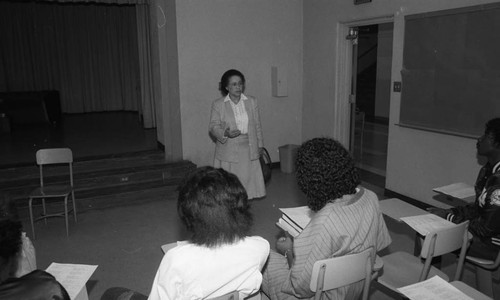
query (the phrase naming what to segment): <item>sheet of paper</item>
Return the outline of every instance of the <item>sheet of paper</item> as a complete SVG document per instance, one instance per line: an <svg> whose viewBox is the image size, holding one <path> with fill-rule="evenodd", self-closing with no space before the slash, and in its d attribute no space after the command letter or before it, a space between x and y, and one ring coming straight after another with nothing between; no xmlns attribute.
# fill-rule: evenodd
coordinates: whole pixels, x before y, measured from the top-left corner
<svg viewBox="0 0 500 300"><path fill-rule="evenodd" d="M280 211L284 214L294 222L301 228L305 228L315 213L308 207L306 206L299 206L301 207L284 208L280 208Z"/></svg>
<svg viewBox="0 0 500 300"><path fill-rule="evenodd" d="M454 226L454 223L453 223L433 214L424 214L426 215L421 215L406 217L401 218L402 221L406 223L416 231L420 234L424 236L430 232L439 229L448 228Z"/></svg>
<svg viewBox="0 0 500 300"><path fill-rule="evenodd" d="M435 188L434 187L433 191L447 195L455 198L462 199L473 197L475 196L475 192L474 187L465 183L454 183L452 184L441 187Z"/></svg>
<svg viewBox="0 0 500 300"><path fill-rule="evenodd" d="M67 291L71 299L74 299L85 286L87 282L98 266L96 265L70 264L53 263L45 270L51 274L55 277L57 281L61 283Z"/></svg>
<svg viewBox="0 0 500 300"><path fill-rule="evenodd" d="M412 300L474 300L469 297L446 281L438 276L434 276L434 277L418 283L397 289L407 297Z"/></svg>

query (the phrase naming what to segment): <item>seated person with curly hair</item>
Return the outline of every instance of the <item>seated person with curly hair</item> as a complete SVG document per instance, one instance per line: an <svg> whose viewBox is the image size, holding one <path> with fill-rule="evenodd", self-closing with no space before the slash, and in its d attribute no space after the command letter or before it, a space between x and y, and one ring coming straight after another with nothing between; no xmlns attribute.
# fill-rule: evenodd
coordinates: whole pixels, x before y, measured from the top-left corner
<svg viewBox="0 0 500 300"><path fill-rule="evenodd" d="M263 238L249 235L252 224L252 216L250 212L246 191L236 176L222 169L216 169L212 167L203 167L197 169L180 187L178 199L178 212L181 219L192 235L187 242L181 243L167 252L162 260L154 280L149 300L184 299L201 299L218 297L236 290L240 292L240 300L259 291L262 280L261 270L265 263L269 253L269 243Z"/></svg>
<svg viewBox="0 0 500 300"><path fill-rule="evenodd" d="M36 270L16 279L15 275L18 269L19 258L21 251L22 243L22 225L13 209L13 205L2 200L0 206L0 299L5 300L68 300L70 299L64 287L50 274L41 270Z"/></svg>
<svg viewBox="0 0 500 300"><path fill-rule="evenodd" d="M311 298L315 295L309 288L313 264L318 260L362 252L371 246L377 251L386 247L392 242L381 213L377 196L371 191L360 186L360 181L358 173L350 154L340 143L332 139L324 138L316 138L306 142L299 148L296 161L296 173L298 185L308 198L308 207L316 213L310 222L293 241L289 236L278 239L276 246L277 252L271 251L263 276L262 290L271 299L286 299ZM328 299L357 299L363 288L363 281L326 292Z"/></svg>

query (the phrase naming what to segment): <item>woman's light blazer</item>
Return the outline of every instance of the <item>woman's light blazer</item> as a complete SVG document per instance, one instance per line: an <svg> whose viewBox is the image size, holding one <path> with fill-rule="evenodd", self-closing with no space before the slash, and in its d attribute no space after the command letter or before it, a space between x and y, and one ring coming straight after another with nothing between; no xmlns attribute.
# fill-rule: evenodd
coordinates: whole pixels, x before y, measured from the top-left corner
<svg viewBox="0 0 500 300"><path fill-rule="evenodd" d="M212 136L216 139L215 158L222 161L231 162L238 162L238 148L237 139L233 139L224 137L224 124L229 125L232 130L237 128L234 114L231 105L229 101L224 102L225 97L220 98L215 100L212 105L210 122L209 126L209 130ZM259 148L263 146L263 139L259 112L257 102L255 98L251 96L246 96L248 99L242 99L248 116L248 133L250 152L250 160L257 160L259 157Z"/></svg>

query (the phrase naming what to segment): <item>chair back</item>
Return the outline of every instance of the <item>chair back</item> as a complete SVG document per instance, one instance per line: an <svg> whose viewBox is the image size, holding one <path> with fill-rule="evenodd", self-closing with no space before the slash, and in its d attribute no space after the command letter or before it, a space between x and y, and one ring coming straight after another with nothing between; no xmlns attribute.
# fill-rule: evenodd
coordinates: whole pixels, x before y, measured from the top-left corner
<svg viewBox="0 0 500 300"><path fill-rule="evenodd" d="M477 266L478 266L487 270L493 270L497 269L500 265L500 251L499 251L495 260L494 261L482 258L471 256L466 256L466 260Z"/></svg>
<svg viewBox="0 0 500 300"><path fill-rule="evenodd" d="M459 280L463 266L468 243L468 229L469 221L467 221L442 229L436 230L426 235L421 250L420 257L426 259L420 276L420 280L425 280L429 274L432 258L438 256L452 252L456 250L461 249L457 264L457 267L454 280Z"/></svg>
<svg viewBox="0 0 500 300"><path fill-rule="evenodd" d="M72 170L73 157L72 150L68 148L50 148L46 149L41 149L36 152L36 157L37 165L39 165L40 179L40 186L44 188L43 171L43 166L53 164L63 164L67 163L69 167L69 171L70 183L71 187L73 187L73 168Z"/></svg>
<svg viewBox="0 0 500 300"><path fill-rule="evenodd" d="M38 165L54 164L65 163L73 163L73 157L71 149L67 148L50 148L48 149L41 149L36 152L36 160Z"/></svg>
<svg viewBox="0 0 500 300"><path fill-rule="evenodd" d="M493 283L492 273L500 266L500 251L499 251L495 260L490 260L478 257L466 256L465 260L475 265L476 279L476 288L481 292L493 298L494 298Z"/></svg>
<svg viewBox="0 0 500 300"><path fill-rule="evenodd" d="M234 291L232 292L218 297L212 298L209 299L213 300L239 300L239 293L238 291Z"/></svg>
<svg viewBox="0 0 500 300"><path fill-rule="evenodd" d="M369 289L371 281L371 276L374 260L375 253L372 246L362 252L355 254L353 254L316 261L313 267L310 285L311 291L315 292L315 298L316 300L320 299L323 292L334 289L364 280L363 296L363 300L368 299Z"/></svg>

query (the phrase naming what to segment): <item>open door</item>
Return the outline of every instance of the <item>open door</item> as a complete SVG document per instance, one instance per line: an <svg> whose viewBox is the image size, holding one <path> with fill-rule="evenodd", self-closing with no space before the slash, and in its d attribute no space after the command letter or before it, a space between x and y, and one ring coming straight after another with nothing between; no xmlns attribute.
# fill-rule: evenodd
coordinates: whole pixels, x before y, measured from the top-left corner
<svg viewBox="0 0 500 300"><path fill-rule="evenodd" d="M355 118L356 110L356 99L357 77L357 71L358 49L357 45L358 43L358 27L349 27L349 33L346 37L346 39L351 41L352 47L352 71L351 86L349 98L350 110L350 145L349 149L353 157L356 157L354 152L355 148L356 116Z"/></svg>
<svg viewBox="0 0 500 300"><path fill-rule="evenodd" d="M350 109L350 151L359 168L385 177L387 157L389 109L391 90L391 74L393 27L393 22L355 26L349 27L349 33L346 37L350 42L352 48L351 77L351 88L349 97Z"/></svg>

